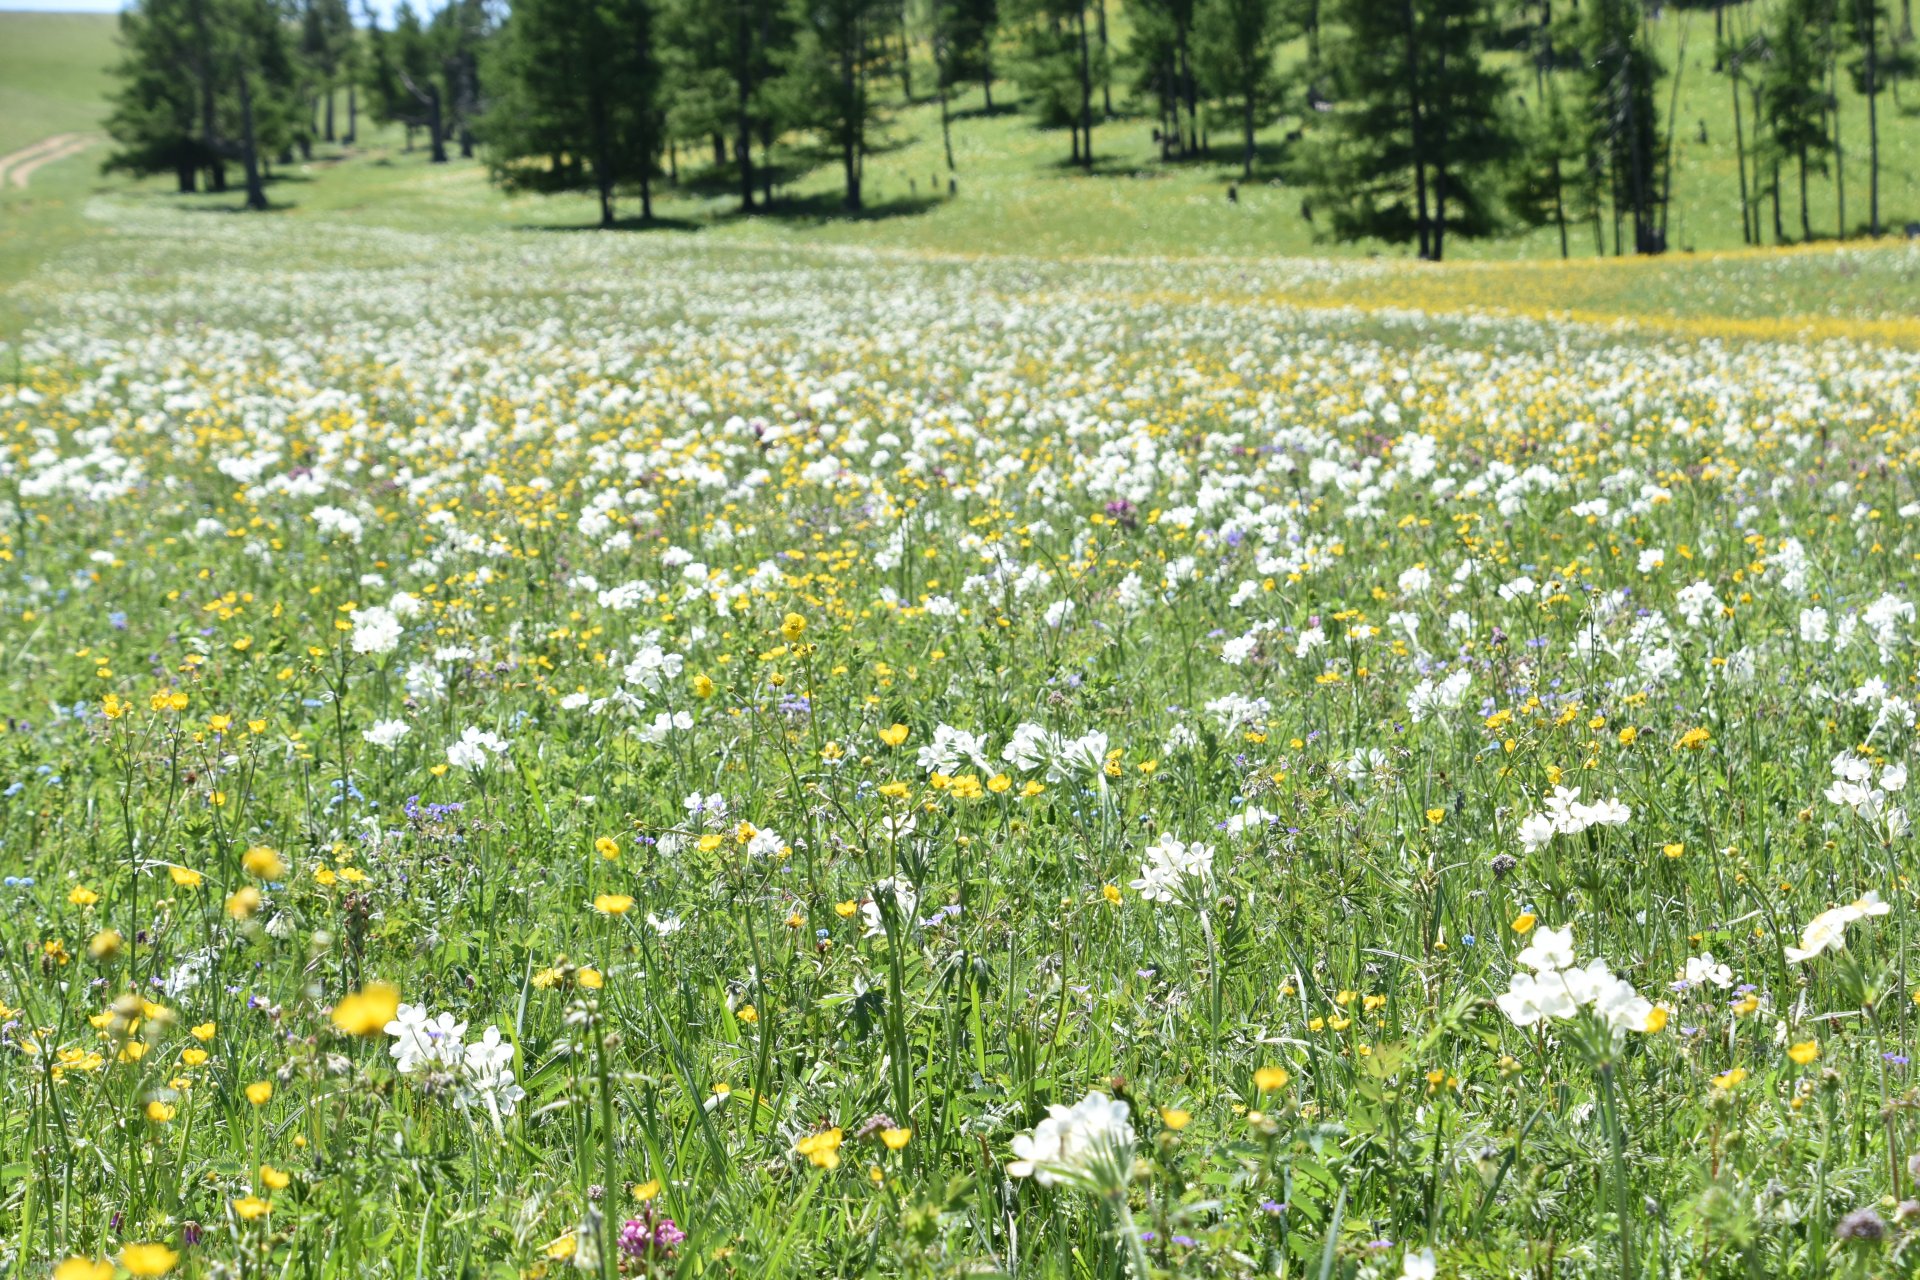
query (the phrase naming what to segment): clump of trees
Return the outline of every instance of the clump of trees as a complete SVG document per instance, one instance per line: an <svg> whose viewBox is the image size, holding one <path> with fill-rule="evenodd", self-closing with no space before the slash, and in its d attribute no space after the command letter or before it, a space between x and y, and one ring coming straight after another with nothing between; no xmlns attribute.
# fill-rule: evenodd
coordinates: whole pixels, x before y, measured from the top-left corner
<svg viewBox="0 0 1920 1280"><path fill-rule="evenodd" d="M1151 122L1162 162L1233 160L1243 182L1264 168L1304 191L1301 209L1323 236L1409 244L1422 258L1441 259L1451 241L1526 226L1555 227L1563 255L1587 233L1596 252L1659 253L1668 245L1683 76L1707 56L1727 87L1725 114L1710 125L1733 143L1742 234L1749 243L1814 235L1811 178L1832 175L1839 233L1883 231L1881 138L1917 65L1910 0L1127 0L1124 41L1108 0L441 0L425 13L402 0L388 26L350 0L138 0L120 15L123 54L108 127L118 144L108 166L136 174L173 174L180 190L226 190L237 167L251 207L264 207L271 169L328 142L355 143L363 116L397 127L435 163L481 150L495 179L512 188L593 193L607 226L627 199L649 220L658 183L692 176L732 188L744 213L772 206L780 177L798 163L835 166L849 210L867 202L866 164L901 104L936 101L949 190L956 184L953 96L978 85L988 113L1005 108L1008 82L1036 125L1066 134L1064 165L1091 172L1102 154L1102 131L1125 119ZM1849 217L1844 159L1865 153L1865 218ZM1675 66L1654 56L1655 22L1680 32ZM1294 126L1263 158L1260 131L1285 118Z"/></svg>

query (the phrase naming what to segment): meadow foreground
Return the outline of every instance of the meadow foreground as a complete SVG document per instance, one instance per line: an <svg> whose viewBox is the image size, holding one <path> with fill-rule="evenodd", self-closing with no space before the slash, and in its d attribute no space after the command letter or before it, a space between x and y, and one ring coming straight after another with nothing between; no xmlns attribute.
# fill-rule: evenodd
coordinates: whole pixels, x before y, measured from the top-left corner
<svg viewBox="0 0 1920 1280"><path fill-rule="evenodd" d="M1372 263L977 260L499 231L457 235L122 209L119 238L23 285L39 317L0 396L4 436L0 1048L1 1234L13 1274L239 1276L1680 1276L1906 1274L1920 1210L1908 770L1915 725L1918 354L1880 330L1720 334L1556 318L1547 294L1430 308L1474 279ZM1713 270L1726 316L1792 269L1757 259ZM1913 278L1912 250L1858 254L1861 281Z"/></svg>

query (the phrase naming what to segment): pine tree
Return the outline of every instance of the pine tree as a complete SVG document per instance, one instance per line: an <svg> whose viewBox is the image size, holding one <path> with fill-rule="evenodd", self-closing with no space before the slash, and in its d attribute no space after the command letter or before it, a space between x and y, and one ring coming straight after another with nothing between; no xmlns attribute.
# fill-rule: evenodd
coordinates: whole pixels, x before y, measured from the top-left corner
<svg viewBox="0 0 1920 1280"><path fill-rule="evenodd" d="M1632 245L1636 253L1656 253L1665 249L1657 230L1656 209L1660 196L1653 169L1659 151L1654 86L1661 69L1646 44L1640 0L1588 0L1578 43L1587 68L1583 95L1591 147L1602 174L1614 213L1615 253L1622 251L1621 222L1623 214L1632 221Z"/></svg>
<svg viewBox="0 0 1920 1280"><path fill-rule="evenodd" d="M1195 154L1200 148L1199 79L1195 72L1193 43L1197 0L1140 0L1132 10L1135 32L1131 59L1137 70L1135 90L1160 101L1169 122L1162 127L1163 158Z"/></svg>
<svg viewBox="0 0 1920 1280"><path fill-rule="evenodd" d="M664 19L670 51L665 59L673 86L668 115L674 138L691 142L704 134L713 145L715 165L726 165L728 141L732 144L742 211L751 212L756 204L755 141L767 151L786 126L787 88L779 80L792 54L795 31L794 17L785 0L674 0ZM770 199L772 174L764 175Z"/></svg>
<svg viewBox="0 0 1920 1280"><path fill-rule="evenodd" d="M1833 145L1827 129L1827 117L1834 104L1824 86L1827 56L1822 44L1821 0L1787 0L1778 11L1769 42L1771 53L1760 78L1761 98L1770 148L1777 159L1790 159L1798 163L1799 211L1803 240L1812 238L1808 205L1809 168L1825 173L1824 157Z"/></svg>
<svg viewBox="0 0 1920 1280"><path fill-rule="evenodd" d="M329 143L336 141L335 98L350 58L354 37L353 21L346 0L301 0L299 51L323 99L324 116L320 134Z"/></svg>
<svg viewBox="0 0 1920 1280"><path fill-rule="evenodd" d="M123 56L115 71L118 82L106 128L117 145L104 168L140 176L172 172L182 194L196 190L198 172L218 162L218 157L200 128L202 52L196 41L187 0L148 0L121 12L118 22Z"/></svg>
<svg viewBox="0 0 1920 1280"><path fill-rule="evenodd" d="M1887 67L1887 44L1893 26L1883 0L1840 0L1845 36L1856 53L1847 65L1855 89L1867 98L1869 149L1869 233L1876 238L1881 234L1880 204L1881 168L1879 113L1879 94L1884 86Z"/></svg>
<svg viewBox="0 0 1920 1280"><path fill-rule="evenodd" d="M887 73L892 53L888 45L890 0L796 0L799 36L786 82L801 123L817 132L842 163L846 207L856 211L864 207L863 183L864 163L884 111L874 81Z"/></svg>
<svg viewBox="0 0 1920 1280"><path fill-rule="evenodd" d="M1019 73L1024 98L1043 127L1065 126L1070 130L1070 161L1089 169L1092 165L1093 89L1104 80L1106 69L1090 36L1086 0L1026 0L1017 17L1023 53Z"/></svg>
<svg viewBox="0 0 1920 1280"><path fill-rule="evenodd" d="M405 125L408 146L411 150L413 131L423 126L428 130L431 162L446 163L444 124L445 105L435 73L435 55L427 29L409 0L402 0L395 12L395 29L384 42L393 92L387 104L388 118Z"/></svg>
<svg viewBox="0 0 1920 1280"><path fill-rule="evenodd" d="M1495 182L1516 146L1514 127L1501 108L1506 86L1504 74L1485 56L1494 18L1485 0L1342 0L1335 11L1343 29L1326 47L1330 73L1342 100L1332 113L1330 135L1317 139L1308 162L1316 206L1328 208L1336 234L1415 243L1420 257L1440 261L1449 232L1471 236L1491 233L1497 226Z"/></svg>
<svg viewBox="0 0 1920 1280"><path fill-rule="evenodd" d="M982 85L987 109L993 110L992 89L995 77L995 45L1000 19L998 0L935 0L937 29L942 33L945 51L941 60L943 83L949 86L976 82Z"/></svg>
<svg viewBox="0 0 1920 1280"><path fill-rule="evenodd" d="M493 64L502 92L484 117L481 129L493 175L505 185L540 190L589 189L597 195L602 228L615 225L617 193L623 184L638 186L644 219L652 218L651 183L660 149L660 70L652 0L518 0L500 37L500 52ZM569 164L569 156L583 156L585 164Z"/></svg>
<svg viewBox="0 0 1920 1280"><path fill-rule="evenodd" d="M108 129L119 144L107 167L138 173L172 172L181 191L192 190L195 170L205 168L214 191L225 191L225 164L239 161L246 176L246 206L265 209L265 155L291 145L300 135L302 113L293 89L295 78L281 15L271 0L141 0L122 16L124 51Z"/></svg>
<svg viewBox="0 0 1920 1280"><path fill-rule="evenodd" d="M481 95L480 72L481 54L493 29L484 0L449 0L434 15L428 30L438 97L446 110L443 132L457 136L462 157L473 156L473 123L480 111Z"/></svg>
<svg viewBox="0 0 1920 1280"><path fill-rule="evenodd" d="M1243 146L1242 178L1253 177L1256 130L1277 116L1282 93L1275 63L1280 46L1295 32L1282 0L1203 0L1197 11L1194 38L1195 61L1202 80L1214 97L1230 102L1241 127Z"/></svg>
<svg viewBox="0 0 1920 1280"><path fill-rule="evenodd" d="M1533 226L1553 226L1557 231L1561 257L1570 257L1569 225L1592 216L1598 195L1587 159L1587 134L1568 107L1556 74L1542 76L1540 105L1521 124L1517 146L1520 161L1516 166L1506 204L1523 222Z"/></svg>

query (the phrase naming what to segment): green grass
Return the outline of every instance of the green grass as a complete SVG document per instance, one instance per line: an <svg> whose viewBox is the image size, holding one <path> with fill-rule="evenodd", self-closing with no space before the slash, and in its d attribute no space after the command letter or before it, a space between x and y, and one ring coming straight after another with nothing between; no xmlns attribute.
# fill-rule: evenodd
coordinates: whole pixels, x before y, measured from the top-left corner
<svg viewBox="0 0 1920 1280"><path fill-rule="evenodd" d="M1678 322L1732 325L1823 289L1896 296L1920 255L1898 248L1618 266L949 256L801 244L798 228L615 236L516 228L471 170L357 159L265 218L150 194L92 201L102 231L16 287L35 325L0 396L0 935L0 1234L32 1280L72 1257L146 1269L157 1245L180 1277L563 1277L605 1220L685 1231L626 1277L1095 1278L1381 1277L1431 1247L1443 1277L1911 1275L1915 1046L1911 789L1920 543L1920 359L1839 314L1812 336L1700 340ZM1019 1173L1027 1133L1097 1089L1128 1103L1114 1160ZM1522 284L1617 300L1624 272L1649 295L1710 288L1699 311L1633 326L1496 310ZM1558 929L1614 976L1608 1003L1520 1026L1537 945ZM383 1021L397 999L462 1024L459 1061L397 1060ZM1872 891L1832 948L1792 958L1814 921ZM1833 789L1836 762L1865 767L1870 796ZM1208 846L1167 873L1162 838Z"/></svg>
<svg viewBox="0 0 1920 1280"><path fill-rule="evenodd" d="M1223 165L1158 166L1137 121L1101 127L1117 172L1062 172L1059 139L1013 116L963 120L960 198L911 208L935 174L926 106L901 111L870 170L871 216L835 217L831 168L796 174L774 216L739 218L698 173L661 202L668 226L597 233L586 200L501 195L473 161L434 167L390 130L279 173L268 214L60 163L0 220L0 1271L29 1280L785 1279L1064 1280L1549 1276L1578 1280L1846 1280L1920 1274L1913 766L1920 667L1920 246L1891 243L1558 263L1530 236L1439 266L1312 245L1288 188L1261 186L1227 207ZM449 1022L439 1040L384 1028L401 1003ZM1686 187L1694 229L1724 193Z"/></svg>
<svg viewBox="0 0 1920 1280"><path fill-rule="evenodd" d="M97 131L105 115L110 67L116 59L116 22L111 16L0 11L0 155L7 155L55 134ZM24 319L5 288L70 248L102 235L105 229L85 219L84 205L91 194L107 188L97 172L106 151L104 143L38 168L25 191L0 181L0 334L17 332Z"/></svg>
<svg viewBox="0 0 1920 1280"><path fill-rule="evenodd" d="M868 212L848 219L839 207L839 170L795 145L781 148L781 202L776 217L738 218L730 175L703 168L690 156L682 187L657 201L661 218L715 238L798 245L827 244L944 253L1121 256L1405 255L1404 246L1330 243L1302 217L1303 191L1286 184L1288 133L1302 121L1284 117L1261 135L1262 169L1253 183L1241 183L1231 128L1216 130L1215 158L1167 165L1158 160L1148 117L1124 114L1095 128L1098 172L1088 177L1065 164L1065 133L1040 129L1018 112L985 116L977 90L954 103L958 198L949 200L935 105L896 103L877 154L868 161ZM489 189L470 165L425 175L423 153L397 155L397 132L367 130L369 145L350 156L330 155L273 191L287 213L343 214L402 227L579 226L595 220L593 205L585 197L509 198ZM1740 246L1727 80L1712 73L1711 15L1673 11L1653 26L1662 58L1679 76L1671 245L1676 252L1724 250ZM108 19L0 13L1 91L18 101L0 122L24 141L97 122L111 38ZM99 185L89 176L98 152L42 170L38 200L58 205L34 210L0 242L0 280L17 278L68 238L85 196ZM1920 215L1920 94L1907 90L1905 107L1882 95L1883 223L1892 230ZM1867 185L1864 101L1842 83L1849 225L1864 223ZM1557 234L1544 230L1451 246L1459 259L1553 258L1559 254ZM1838 225L1834 174L1811 184L1815 235L1832 236ZM1593 255L1591 228L1579 225L1570 236L1575 255ZM1798 239L1797 201L1789 180L1784 222ZM1745 5L1729 19L1737 25L1753 20ZM1124 14L1115 12L1115 39L1125 38ZM1709 142L1698 142L1696 121L1708 121ZM932 68L920 65L916 82L924 91ZM159 196L167 184L158 180L138 189ZM1237 205L1225 199L1230 184L1242 187ZM1662 83L1661 110L1666 115L1671 84Z"/></svg>
<svg viewBox="0 0 1920 1280"><path fill-rule="evenodd" d="M52 134L97 129L106 112L105 98L111 86L109 71L117 56L115 18L103 15L0 11L0 154L7 154Z"/></svg>

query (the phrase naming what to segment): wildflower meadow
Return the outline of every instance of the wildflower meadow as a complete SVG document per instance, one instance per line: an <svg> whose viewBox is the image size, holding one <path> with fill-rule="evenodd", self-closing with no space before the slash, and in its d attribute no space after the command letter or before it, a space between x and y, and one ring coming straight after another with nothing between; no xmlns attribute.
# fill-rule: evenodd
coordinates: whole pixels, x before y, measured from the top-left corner
<svg viewBox="0 0 1920 1280"><path fill-rule="evenodd" d="M1389 264L1003 258L228 218L121 205L110 244L82 243L19 289L35 312L0 385L0 1271L16 1277L361 1277L1724 1277L1910 1275L1920 1257L1920 1131L1910 777L1920 656L1920 353L1846 328L1715 333L1557 313L1548 272L1524 295L1451 302L1475 277ZM1891 289L1916 272L1912 249L1858 250L1850 272ZM1758 257L1712 265L1723 298L1781 278ZM1348 284L1384 303L1275 302Z"/></svg>

